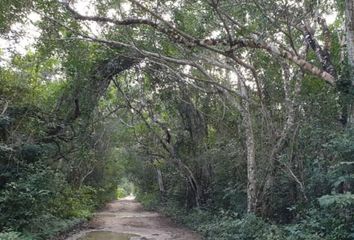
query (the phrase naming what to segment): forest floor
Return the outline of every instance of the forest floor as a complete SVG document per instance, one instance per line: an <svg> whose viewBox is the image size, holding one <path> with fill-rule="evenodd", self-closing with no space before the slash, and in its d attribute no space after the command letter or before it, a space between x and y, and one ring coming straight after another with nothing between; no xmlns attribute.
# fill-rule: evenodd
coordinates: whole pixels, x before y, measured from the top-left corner
<svg viewBox="0 0 354 240"><path fill-rule="evenodd" d="M156 212L145 211L141 205L132 197L128 197L123 199L111 202L101 211L96 213L89 225L87 229L83 230L66 239L69 240L145 240L200 240L202 239L198 234L177 225L170 219L161 215Z"/></svg>

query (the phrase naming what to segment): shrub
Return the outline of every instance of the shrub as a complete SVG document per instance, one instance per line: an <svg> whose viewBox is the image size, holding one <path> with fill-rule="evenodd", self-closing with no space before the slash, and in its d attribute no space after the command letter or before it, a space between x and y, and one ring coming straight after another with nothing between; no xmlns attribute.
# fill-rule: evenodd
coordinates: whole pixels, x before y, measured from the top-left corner
<svg viewBox="0 0 354 240"><path fill-rule="evenodd" d="M137 194L137 198L139 202L141 202L143 206L147 209L155 209L158 205L159 207L159 198L156 194L152 193L142 192L138 192Z"/></svg>
<svg viewBox="0 0 354 240"><path fill-rule="evenodd" d="M78 189L76 189L68 185L57 197L57 198L53 200L53 211L61 217L64 218L88 218L91 216L91 212L97 207L95 200L97 194L97 190L92 187L88 186L83 186Z"/></svg>
<svg viewBox="0 0 354 240"><path fill-rule="evenodd" d="M16 232L12 231L8 231L10 232L4 232L0 233L0 239L3 240L31 240L31 238L23 236L21 233Z"/></svg>
<svg viewBox="0 0 354 240"><path fill-rule="evenodd" d="M282 230L274 225L269 224L265 222L261 219L253 215L246 215L245 217L240 219L227 216L219 216L218 218L214 218L212 222L200 226L196 229L200 231L206 236L207 239L214 239L227 240L231 239L246 240L277 240L284 239L284 234Z"/></svg>
<svg viewBox="0 0 354 240"><path fill-rule="evenodd" d="M39 218L35 219L33 219L32 224L30 228L26 229L33 238L34 239L48 239L61 233L69 231L76 226L81 223L82 223L82 219L64 219L56 217L50 214L46 214L48 215L44 215Z"/></svg>
<svg viewBox="0 0 354 240"><path fill-rule="evenodd" d="M24 168L19 170L18 179L13 179L6 184L0 193L0 228L14 228L15 230L25 228L32 224L32 220L41 216L47 213L50 201L54 197L55 193L59 189L62 182L59 176L53 171L40 165L29 165Z"/></svg>
<svg viewBox="0 0 354 240"><path fill-rule="evenodd" d="M116 193L116 198L119 199L124 197L128 195L125 189L120 187L118 187Z"/></svg>
<svg viewBox="0 0 354 240"><path fill-rule="evenodd" d="M215 239L222 240L229 240L233 239L242 240L285 240L285 232L278 227L274 225L267 223L260 218L253 215L245 215L241 218L237 217L239 215L226 211L220 210L217 212L205 211L198 209L187 210L183 207L179 207L177 202L167 201L161 209L165 214L195 230L201 233L206 239L215 240Z"/></svg>

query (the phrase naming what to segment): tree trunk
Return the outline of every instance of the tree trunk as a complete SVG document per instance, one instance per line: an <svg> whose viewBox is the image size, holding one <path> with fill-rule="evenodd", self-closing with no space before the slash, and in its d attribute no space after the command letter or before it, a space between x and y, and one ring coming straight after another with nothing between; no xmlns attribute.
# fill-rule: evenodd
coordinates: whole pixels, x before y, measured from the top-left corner
<svg viewBox="0 0 354 240"><path fill-rule="evenodd" d="M346 0L345 10L346 16L346 41L348 56L348 63L350 67L350 75L352 88L354 85L354 76L353 72L354 68L354 0ZM347 122L349 126L353 124L354 118L354 104L352 100L351 102L348 106Z"/></svg>
<svg viewBox="0 0 354 240"><path fill-rule="evenodd" d="M246 108L244 109L243 118L243 123L245 130L246 137L247 155L247 176L248 180L247 189L247 212L250 213L255 213L256 211L257 200L256 197L256 188L257 184L256 177L256 169L255 148L255 144L253 131L252 126L252 121L248 106L248 103L246 103Z"/></svg>
<svg viewBox="0 0 354 240"><path fill-rule="evenodd" d="M264 186L259 188L262 189L260 198L262 215L268 217L273 215L274 208L272 205L274 194L273 194L277 173L279 166L279 156L284 146L289 135L292 131L295 123L295 100L301 89L301 80L299 79L296 81L293 96L291 96L291 75L289 66L283 62L283 77L282 75L285 100L286 120L280 133L276 133L272 137L276 139L273 147L270 153L268 164L268 168L266 171L266 178L264 182Z"/></svg>
<svg viewBox="0 0 354 240"><path fill-rule="evenodd" d="M245 80L241 72L236 71L238 78L238 85L241 95L246 98L241 100L241 104L239 109L241 113L242 117L242 122L245 132L246 139L247 165L247 213L255 213L257 204L256 191L257 184L256 173L255 141L252 123L252 117L250 112L250 108L248 100L248 95L245 84Z"/></svg>
<svg viewBox="0 0 354 240"><path fill-rule="evenodd" d="M245 84L245 78L239 70L235 68L234 70L235 74L236 72L239 91L242 96L240 102L236 101L228 92L224 92L226 99L240 111L242 118L242 123L244 130L245 134L246 150L247 172L247 213L256 213L257 209L257 193L256 195L257 187L256 159L255 150L255 143L252 120L250 109L248 94ZM230 78L229 72L226 78Z"/></svg>
<svg viewBox="0 0 354 240"><path fill-rule="evenodd" d="M156 170L157 174L157 178L160 192L162 194L164 194L165 190L162 176L161 170L157 168Z"/></svg>
<svg viewBox="0 0 354 240"><path fill-rule="evenodd" d="M354 65L354 11L354 0L346 0L346 36L348 56L349 65L353 67Z"/></svg>
<svg viewBox="0 0 354 240"><path fill-rule="evenodd" d="M175 157L174 160L181 174L185 176L186 177L192 191L194 195L195 203L195 205L198 209L200 206L200 188L198 183L193 173L187 165L185 164L179 159ZM173 156L175 156L174 154Z"/></svg>

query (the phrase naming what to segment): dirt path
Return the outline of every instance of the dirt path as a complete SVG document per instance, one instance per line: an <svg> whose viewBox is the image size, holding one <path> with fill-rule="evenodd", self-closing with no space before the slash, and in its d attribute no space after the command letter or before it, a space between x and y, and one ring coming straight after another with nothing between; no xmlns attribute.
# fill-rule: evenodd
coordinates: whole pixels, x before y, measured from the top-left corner
<svg viewBox="0 0 354 240"><path fill-rule="evenodd" d="M90 224L90 228L68 238L66 240L76 240L80 239L91 240L201 240L201 237L189 230L179 227L169 219L155 212L149 212L144 210L141 205L132 198L129 197L124 199L110 203L103 211L97 213Z"/></svg>

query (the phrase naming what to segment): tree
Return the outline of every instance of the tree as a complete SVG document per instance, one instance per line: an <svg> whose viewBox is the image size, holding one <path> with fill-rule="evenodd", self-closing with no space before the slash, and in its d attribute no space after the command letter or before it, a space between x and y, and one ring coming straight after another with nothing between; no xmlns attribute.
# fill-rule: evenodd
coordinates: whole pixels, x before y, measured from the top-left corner
<svg viewBox="0 0 354 240"><path fill-rule="evenodd" d="M323 15L327 7L334 6L329 3L321 5L319 11L315 11L316 7L306 2L286 3L278 2L266 3L254 1L249 3L243 3L242 14L231 1L204 1L196 3L181 2L177 7L170 2L160 3L156 9L152 5L131 0L132 7L129 18L116 19L98 15L86 16L79 13L67 3L62 3L65 9L77 20L82 21L99 22L105 25L110 33L104 37L94 37L83 32L73 31L79 36L90 41L108 45L113 48L127 48L139 59L143 59L157 63L165 69L174 71L183 79L189 79L194 82L199 81L208 82L217 89L224 91L229 91L220 81L222 75L219 71L244 72L251 76L248 80L255 83L260 99L255 101L264 101L264 91L262 87L265 76L260 69L266 65L260 65L254 66L255 60L259 55L252 53L252 49L260 50L260 55L263 51L269 54L271 61L277 62L280 58L293 64L286 68L297 69L307 72L335 87L337 79L337 71L331 60L329 50L330 32ZM270 157L271 166L273 161L292 128L294 116L288 90L285 89L289 116L278 141L276 141ZM256 174L255 163L252 147L252 126L244 123L245 131L245 136L248 140L249 154L249 176ZM130 36L125 38L116 39L111 37L117 29L113 30L109 23L116 27L128 27ZM196 24L195 18L191 15L195 9L205 9L205 14L195 16L208 19L208 23L203 22L196 26L191 26L189 22ZM155 47L147 47L142 40L131 43L131 39L138 39L140 34L147 36L151 34L157 34L158 38L152 38L151 42ZM255 197L249 197L249 206L257 206L255 195L265 193L255 193L255 183L250 185L249 194ZM251 100L244 99L246 95L240 88L244 83L232 91L242 102ZM196 78L193 72L186 74L179 66L187 66L201 74L202 78ZM243 105L243 115L247 122L251 122L248 114L247 105ZM168 12L171 21L166 20L161 16L160 11ZM266 118L270 110L261 102ZM216 38L207 38L213 31L218 33ZM301 185L294 173L287 167L294 179ZM325 38L323 45L317 40L318 36ZM249 211L256 211L254 207L249 207ZM251 56L249 60L244 59L245 55ZM213 69L218 69L217 74L213 74ZM311 56L310 48L315 56ZM311 59L319 64L311 63ZM267 187L259 189L267 191ZM106 11L111 7L106 5ZM300 22L295 19L304 19ZM261 22L260 17L266 21ZM142 29L137 31L133 29ZM120 13L125 16L124 12Z"/></svg>

